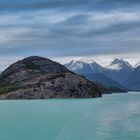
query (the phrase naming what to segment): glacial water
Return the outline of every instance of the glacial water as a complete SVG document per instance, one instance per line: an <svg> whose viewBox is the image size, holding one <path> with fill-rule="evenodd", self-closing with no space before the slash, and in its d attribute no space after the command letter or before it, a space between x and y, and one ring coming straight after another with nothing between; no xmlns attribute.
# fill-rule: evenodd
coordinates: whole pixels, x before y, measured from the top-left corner
<svg viewBox="0 0 140 140"><path fill-rule="evenodd" d="M132 93L120 94L104 95L103 98L93 99L60 99L38 100L27 100L5 101L0 101L0 140L140 140L140 93Z"/></svg>

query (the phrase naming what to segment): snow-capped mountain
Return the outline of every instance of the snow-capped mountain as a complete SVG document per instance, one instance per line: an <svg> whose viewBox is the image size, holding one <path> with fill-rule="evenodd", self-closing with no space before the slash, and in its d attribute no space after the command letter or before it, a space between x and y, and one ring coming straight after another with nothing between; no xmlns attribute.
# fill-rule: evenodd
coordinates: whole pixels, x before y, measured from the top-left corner
<svg viewBox="0 0 140 140"><path fill-rule="evenodd" d="M121 84L123 84L126 79L127 79L129 75L131 75L134 69L128 62L121 59L116 59L112 61L107 68L103 71L102 70L102 74L103 74L120 83Z"/></svg>
<svg viewBox="0 0 140 140"><path fill-rule="evenodd" d="M134 69L135 68L131 66L133 65L131 65L126 61L122 59L114 59L114 60L107 64L103 66L94 61L95 62L92 62L88 63L90 62L85 63L87 62L77 61L72 61L69 63L64 65L67 67L67 68L76 73L85 75L90 74L95 74L99 73L108 77L122 85L124 85L124 83L129 76L133 73Z"/></svg>
<svg viewBox="0 0 140 140"><path fill-rule="evenodd" d="M84 74L89 73L87 74L93 73L97 73L98 71L98 73L102 70L102 66L101 66L97 63L96 62L88 63L80 61L75 61L73 60L69 63L64 65L68 68L68 69L76 73L80 74Z"/></svg>
<svg viewBox="0 0 140 140"><path fill-rule="evenodd" d="M114 60L104 66L101 65L94 61L95 62L90 62L76 61L73 60L66 64L65 65L67 68L75 72L86 73L97 73L108 70L117 71L123 70L125 69L129 71L131 71L133 69L132 65L131 65L126 61L122 59L114 59Z"/></svg>
<svg viewBox="0 0 140 140"><path fill-rule="evenodd" d="M132 69L132 65L131 65L126 61L122 59L114 59L108 66L107 68L110 69L114 70L118 70L118 71L122 69Z"/></svg>

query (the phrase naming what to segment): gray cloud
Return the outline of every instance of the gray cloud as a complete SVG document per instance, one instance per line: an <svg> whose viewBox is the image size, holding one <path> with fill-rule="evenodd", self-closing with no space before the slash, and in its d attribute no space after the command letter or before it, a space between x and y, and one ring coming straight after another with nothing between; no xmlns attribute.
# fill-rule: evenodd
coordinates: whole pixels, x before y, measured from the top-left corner
<svg viewBox="0 0 140 140"><path fill-rule="evenodd" d="M26 34L25 32L24 36L30 37L41 38L50 38L54 39L59 38L57 39L64 38L75 38L77 39L83 37L91 38L97 36L101 37L105 35L112 34L118 34L118 35L125 32L134 32L131 30L134 30L138 28L140 28L140 20L138 15L136 19L130 19L126 21L124 18L124 20L122 19L114 22L114 19L112 19L112 23L107 23L109 22L104 20L98 21L93 18L93 20L90 20L90 16L85 14L78 14L80 15L73 16L61 22L56 23L52 25L39 25L37 29L31 30ZM100 22L106 22L106 26L102 25L97 28L96 29L96 25L100 24ZM117 14L116 16L118 16Z"/></svg>
<svg viewBox="0 0 140 140"><path fill-rule="evenodd" d="M133 4L137 3L140 3L140 1L138 0L102 0L102 2L115 3L132 3L130 4L135 3Z"/></svg>
<svg viewBox="0 0 140 140"><path fill-rule="evenodd" d="M41 1L35 0L29 0L31 1L24 0L26 1L18 0L19 1L15 0L11 1L12 0L6 0L4 1L2 0L0 4L0 10L3 11L1 10L8 11L12 10L14 11L21 10L19 11L24 10L31 10L44 9L59 8L64 8L76 6L85 4L88 2L85 0L69 0L71 1L63 0L52 0L54 1L48 0L39 0Z"/></svg>
<svg viewBox="0 0 140 140"><path fill-rule="evenodd" d="M93 36L99 36L99 35L103 36L105 35L114 33L115 34L126 32L130 32L134 29L135 29L139 28L140 30L140 21L135 21L125 22L126 21L122 22L116 23L106 27L92 31L88 31L88 32L83 34L82 36L88 36L86 37Z"/></svg>
<svg viewBox="0 0 140 140"><path fill-rule="evenodd" d="M138 0L93 0L57 0L29 0L31 1L23 0L25 1L21 0L0 0L0 11L12 11L16 12L18 11L35 10L49 9L54 10L58 9L69 10L85 10L89 11L104 10L102 9L106 10L110 9L117 8L131 7L133 3L134 5L140 3L140 1Z"/></svg>
<svg viewBox="0 0 140 140"><path fill-rule="evenodd" d="M48 0L20 1L2 0L0 3L0 11L6 11L0 14L0 55L3 56L7 55L12 56L44 55L49 57L56 56L90 55L99 54L99 55L108 54L121 54L119 53L128 54L133 52L134 54L140 52L140 43L139 39L140 33L140 20L139 1L133 0L133 2L129 0L122 1L120 0L71 0L72 1L64 0ZM11 10L15 12L7 12Z"/></svg>

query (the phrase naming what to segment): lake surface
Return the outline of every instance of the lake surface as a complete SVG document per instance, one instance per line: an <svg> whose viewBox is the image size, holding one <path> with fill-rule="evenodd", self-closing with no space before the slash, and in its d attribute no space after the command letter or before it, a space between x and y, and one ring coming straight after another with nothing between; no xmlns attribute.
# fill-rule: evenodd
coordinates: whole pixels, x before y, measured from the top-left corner
<svg viewBox="0 0 140 140"><path fill-rule="evenodd" d="M140 140L140 93L132 93L120 94L104 95L103 98L93 99L63 99L41 100L30 100L4 101L0 101L0 140Z"/></svg>

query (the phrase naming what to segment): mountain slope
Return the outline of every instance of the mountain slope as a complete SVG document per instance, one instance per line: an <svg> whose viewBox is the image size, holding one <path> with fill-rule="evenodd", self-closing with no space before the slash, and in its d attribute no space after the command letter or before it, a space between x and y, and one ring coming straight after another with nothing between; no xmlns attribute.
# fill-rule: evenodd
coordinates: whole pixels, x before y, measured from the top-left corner
<svg viewBox="0 0 140 140"><path fill-rule="evenodd" d="M113 60L108 66L106 70L105 68L102 72L102 74L103 74L107 76L121 84L123 84L123 83L128 77L128 76L132 74L133 70L132 66L127 62L121 59L117 59Z"/></svg>
<svg viewBox="0 0 140 140"><path fill-rule="evenodd" d="M137 63L136 63L134 67L137 68L139 65L140 67L140 62L139 62Z"/></svg>
<svg viewBox="0 0 140 140"><path fill-rule="evenodd" d="M95 73L97 74L84 74L85 77L89 80L98 82L102 84L107 87L114 87L119 88L125 90L125 88L119 84L119 83L104 75L99 73Z"/></svg>
<svg viewBox="0 0 140 140"><path fill-rule="evenodd" d="M140 66L138 66L134 71L130 77L129 75L129 77L124 83L125 86L132 90L140 91Z"/></svg>
<svg viewBox="0 0 140 140"><path fill-rule="evenodd" d="M55 98L89 98L99 97L101 96L100 89L98 89L97 85L80 76L75 74L67 69L67 68L60 64L45 58L36 56L32 56L24 59L13 64L6 69L0 76L0 99L34 99Z"/></svg>

